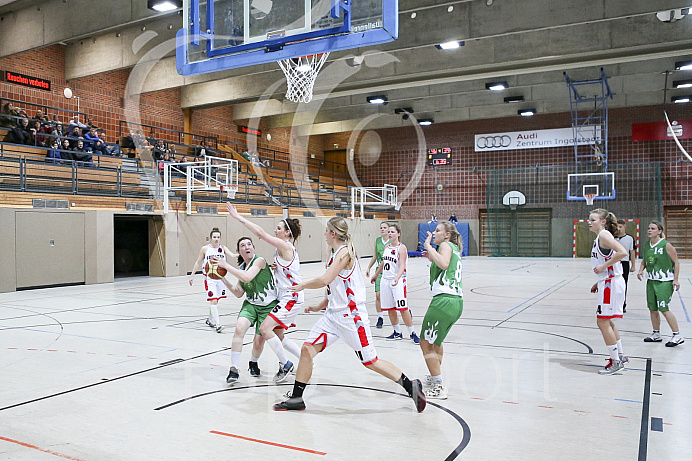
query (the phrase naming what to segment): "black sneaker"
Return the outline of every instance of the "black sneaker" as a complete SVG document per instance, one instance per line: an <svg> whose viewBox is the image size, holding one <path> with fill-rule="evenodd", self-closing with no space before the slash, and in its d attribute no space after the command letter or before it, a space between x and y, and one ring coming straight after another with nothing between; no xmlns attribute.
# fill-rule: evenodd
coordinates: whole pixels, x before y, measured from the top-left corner
<svg viewBox="0 0 692 461"><path fill-rule="evenodd" d="M254 377L260 377L260 369L257 362L249 361L249 371L251 376Z"/></svg>
<svg viewBox="0 0 692 461"><path fill-rule="evenodd" d="M273 407L274 411L305 411L306 407L302 397L293 398L291 397L283 402L275 404Z"/></svg>
<svg viewBox="0 0 692 461"><path fill-rule="evenodd" d="M239 373L236 367L232 366L231 365L229 372L229 373L226 379L226 382L230 384L237 382L239 378Z"/></svg>
<svg viewBox="0 0 692 461"><path fill-rule="evenodd" d="M421 382L418 378L412 381L412 392L411 397L413 400L417 410L419 413L424 411L427 403L427 399Z"/></svg>

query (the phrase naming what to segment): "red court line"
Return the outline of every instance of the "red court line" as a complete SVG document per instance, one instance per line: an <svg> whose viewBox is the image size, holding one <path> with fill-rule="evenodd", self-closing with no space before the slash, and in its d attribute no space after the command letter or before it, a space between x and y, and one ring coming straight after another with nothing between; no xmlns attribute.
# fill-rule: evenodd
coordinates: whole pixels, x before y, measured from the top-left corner
<svg viewBox="0 0 692 461"><path fill-rule="evenodd" d="M242 436L212 430L210 433L227 436L249 441L256 442L278 447L285 448L308 453L320 455L326 455L326 453L287 445L255 439Z"/></svg>
<svg viewBox="0 0 692 461"><path fill-rule="evenodd" d="M0 436L0 440L2 440L20 445L24 447L30 448L46 453L66 459L76 461L83 461L78 458L75 458L55 452L49 450L43 449L33 445L18 441Z"/></svg>
<svg viewBox="0 0 692 461"><path fill-rule="evenodd" d="M538 405L538 407L551 409L554 407L550 406Z"/></svg>

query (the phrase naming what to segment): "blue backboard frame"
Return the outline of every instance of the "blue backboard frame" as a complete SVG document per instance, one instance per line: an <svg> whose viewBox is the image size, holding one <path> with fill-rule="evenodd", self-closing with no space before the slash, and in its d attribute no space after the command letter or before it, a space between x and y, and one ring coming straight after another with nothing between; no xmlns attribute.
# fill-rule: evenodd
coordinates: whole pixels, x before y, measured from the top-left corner
<svg viewBox="0 0 692 461"><path fill-rule="evenodd" d="M331 14L334 19L344 15L344 25L266 41L216 49L213 48L213 0L207 0L207 19L208 27L202 32L200 23L199 0L191 3L189 23L176 33L176 66L179 74L186 76L208 73L223 70L267 63L292 58L386 43L396 40L398 36L398 0L383 0L382 19L382 28L370 29L355 33L351 32L350 9L351 0L332 0ZM194 62L188 62L188 46L199 46L201 39L207 39L206 59Z"/></svg>

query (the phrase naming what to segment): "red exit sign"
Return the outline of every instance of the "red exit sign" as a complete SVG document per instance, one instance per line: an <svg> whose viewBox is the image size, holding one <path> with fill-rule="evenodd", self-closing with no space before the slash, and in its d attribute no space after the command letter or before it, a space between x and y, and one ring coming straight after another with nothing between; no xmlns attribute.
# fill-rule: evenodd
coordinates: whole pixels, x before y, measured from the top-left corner
<svg viewBox="0 0 692 461"><path fill-rule="evenodd" d="M51 90L51 81L43 79L9 71L3 71L3 79L7 82L16 84L28 87L49 91Z"/></svg>

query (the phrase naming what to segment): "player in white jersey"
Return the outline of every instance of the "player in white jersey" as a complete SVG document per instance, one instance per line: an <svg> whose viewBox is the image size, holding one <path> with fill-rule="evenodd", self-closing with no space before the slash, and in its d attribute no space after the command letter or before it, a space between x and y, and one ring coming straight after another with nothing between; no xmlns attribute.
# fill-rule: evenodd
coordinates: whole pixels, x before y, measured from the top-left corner
<svg viewBox="0 0 692 461"><path fill-rule="evenodd" d="M316 279L297 285L294 290L327 288L327 295L319 305L306 307L305 312L327 310L311 330L302 347L300 360L293 389L286 401L274 405L275 411L304 410L303 393L311 377L314 357L328 346L340 339L352 348L363 365L372 370L402 385L413 400L418 412L422 412L427 404L420 380L410 380L394 365L378 358L372 342L372 338L366 306L366 291L352 240L348 232L348 225L342 217L334 217L328 221L325 235L327 243L333 252L328 264L326 273Z"/></svg>
<svg viewBox="0 0 692 461"><path fill-rule="evenodd" d="M622 274L622 266L620 262L627 254L626 249L613 237L617 232L617 220L614 214L602 209L596 209L590 213L588 222L590 230L597 234L591 253L591 265L597 281L591 288L592 293L598 292L597 323L602 334L610 357L606 366L599 370L599 374L612 374L624 368L624 363L629 361L623 351L619 333L613 321L614 318L622 318L625 293L625 284Z"/></svg>
<svg viewBox="0 0 692 461"><path fill-rule="evenodd" d="M399 320L397 312L401 312L401 316L408 329L410 339L416 344L421 343L415 331L412 316L407 303L406 270L408 252L406 246L400 242L401 230L398 224L390 223L388 233L390 241L383 251L383 260L378 269L371 279L371 283L375 282L378 276L382 273L382 278L380 286L382 310L387 312L394 331L386 340L399 340L404 338L399 325Z"/></svg>
<svg viewBox="0 0 692 461"><path fill-rule="evenodd" d="M285 381L289 373L294 370L294 364L286 357L286 351L300 358L300 349L296 343L284 336L285 330L294 325L297 315L302 308L304 298L303 294L294 289L294 286L302 281L300 273L300 263L298 253L294 245L301 232L299 220L288 218L280 220L274 231L274 236L269 235L263 228L240 215L237 210L231 203L227 203L227 209L232 217L239 221L247 228L261 239L276 248L274 262L272 266L279 302L260 325L260 331L266 342L272 349L279 359L279 369L273 380L277 383Z"/></svg>
<svg viewBox="0 0 692 461"><path fill-rule="evenodd" d="M192 286L195 274L201 267L204 278L204 287L207 294L207 299L210 303L210 312L206 324L220 333L224 327L220 321L218 309L218 301L226 297L226 287L222 280L216 280L207 276L206 271L207 263L213 258L224 259L237 256L233 253L225 246L220 244L221 234L219 229L215 227L210 233L210 243L201 247L197 260L193 267L189 280L190 287Z"/></svg>

